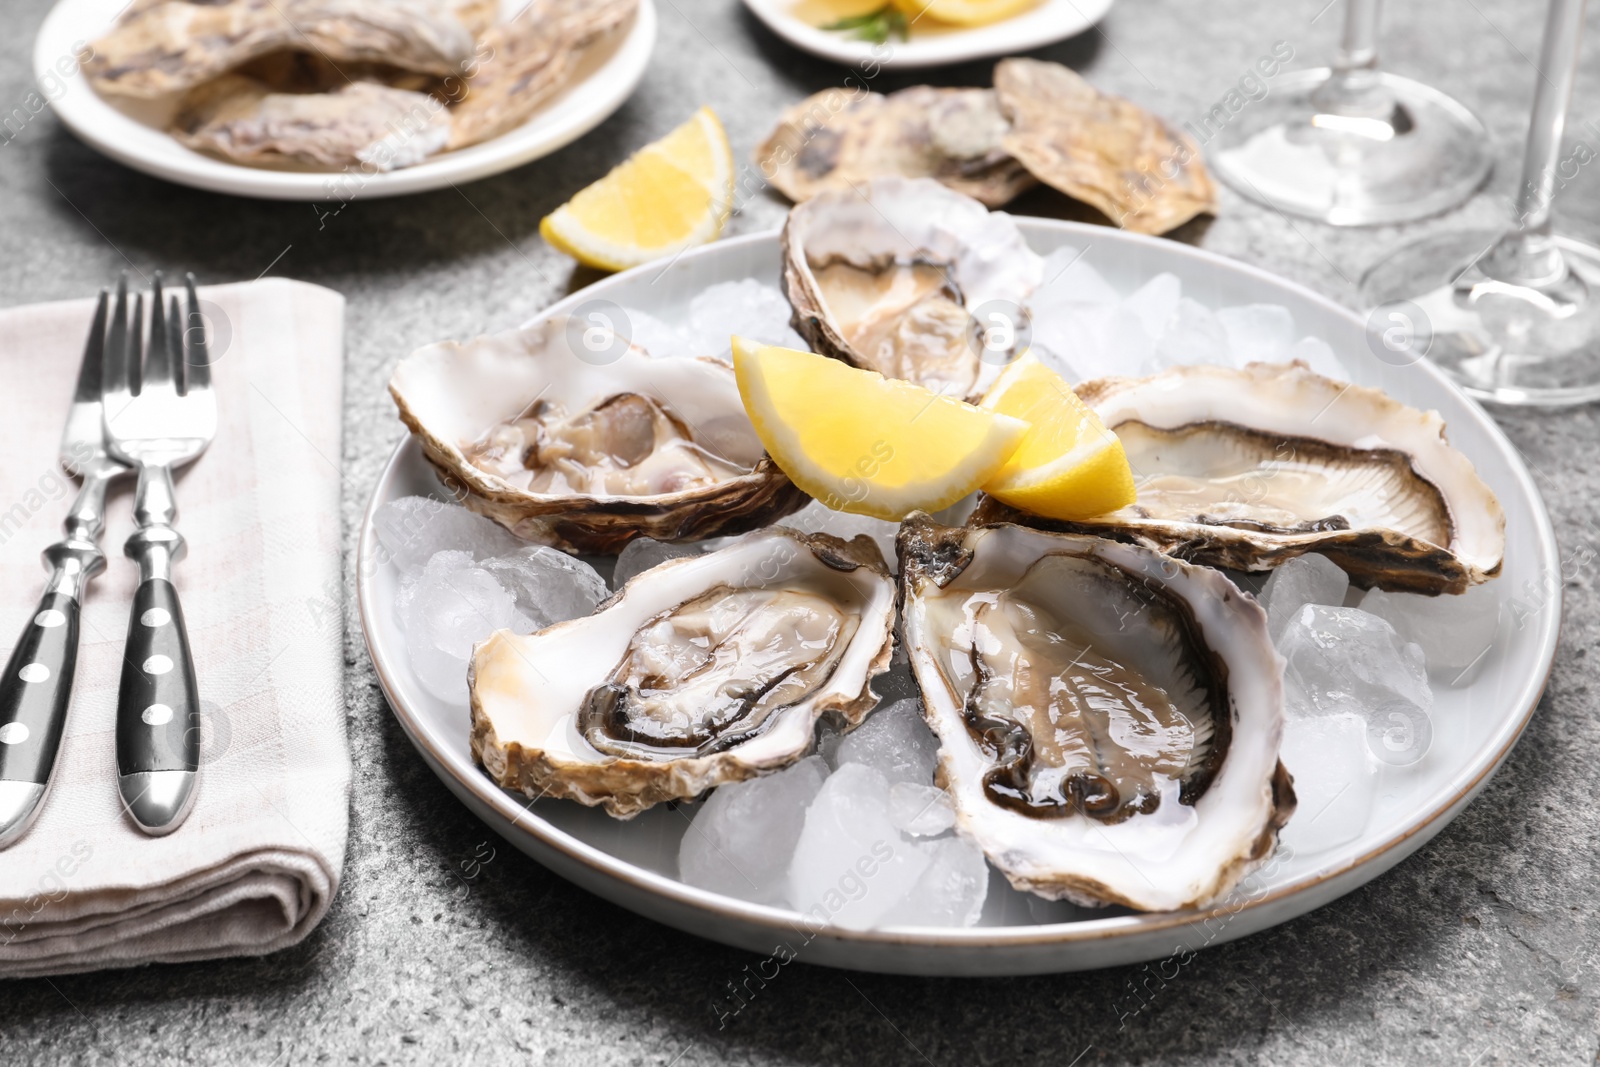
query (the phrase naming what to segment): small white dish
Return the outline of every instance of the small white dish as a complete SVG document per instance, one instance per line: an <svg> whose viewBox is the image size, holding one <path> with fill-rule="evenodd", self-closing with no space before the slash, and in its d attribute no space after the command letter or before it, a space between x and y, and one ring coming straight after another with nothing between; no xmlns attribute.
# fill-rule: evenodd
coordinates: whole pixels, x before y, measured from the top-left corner
<svg viewBox="0 0 1600 1067"><path fill-rule="evenodd" d="M1095 25L1107 12L1115 0L1041 0L1035 8L987 26L970 27L914 25L908 41L893 40L880 44L852 39L847 33L823 30L794 13L806 0L744 0L746 7L772 31L799 49L838 63L868 68L914 69L946 65L1025 52L1074 36Z"/></svg>
<svg viewBox="0 0 1600 1067"><path fill-rule="evenodd" d="M675 864L687 814L662 804L625 823L570 801L528 799L498 788L469 754L469 714L426 693L407 668L404 638L393 618L398 569L379 561L373 518L377 506L406 495L447 496L412 438L401 439L379 476L359 532L358 597L361 623L376 673L398 719L425 761L465 805L515 846L564 877L639 914L714 940L770 955L783 945L807 962L864 970L935 975L1001 975L1079 970L1173 957L1272 927L1336 899L1382 874L1430 840L1482 789L1527 725L1542 692L1555 654L1560 614L1561 562L1549 517L1521 458L1490 417L1426 362L1397 367L1371 354L1362 320L1345 307L1257 268L1179 243L1081 224L1020 217L1018 226L1041 255L1070 243L1122 294L1165 270L1179 277L1184 294L1211 308L1257 303L1281 304L1292 312L1299 332L1328 341L1360 384L1378 386L1409 405L1441 412L1453 443L1471 459L1506 511L1507 552L1502 574L1491 586L1513 610L1475 680L1458 688L1436 683L1432 748L1404 774L1391 767L1359 786L1372 813L1360 836L1313 853L1297 852L1296 840L1320 813L1303 806L1286 829L1278 858L1212 909L1160 914L1094 912L1014 892L994 875L980 925L969 928L896 928L862 931L813 926L799 912L727 898L677 881ZM665 268L651 264L607 278L566 298L539 316L574 313L591 301L610 301L679 324L692 297L710 284L750 277L777 286L782 261L777 230L696 248Z"/></svg>
<svg viewBox="0 0 1600 1067"><path fill-rule="evenodd" d="M82 44L108 33L128 0L59 0L41 25L34 47L34 76L62 122L89 146L128 166L163 179L215 192L268 199L343 202L358 198L393 196L437 189L494 175L550 154L582 136L616 111L632 92L647 67L656 39L657 18L653 0L641 0L634 19L587 52L568 86L520 127L480 144L439 155L414 166L372 173L356 168L338 172L250 167L197 152L179 143L161 128L161 107L117 106L98 94L72 61Z"/></svg>

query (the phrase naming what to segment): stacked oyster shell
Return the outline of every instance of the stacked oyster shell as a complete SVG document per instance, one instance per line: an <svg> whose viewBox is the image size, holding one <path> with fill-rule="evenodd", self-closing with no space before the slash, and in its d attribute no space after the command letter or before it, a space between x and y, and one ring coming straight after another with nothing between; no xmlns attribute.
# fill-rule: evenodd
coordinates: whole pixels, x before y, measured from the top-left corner
<svg viewBox="0 0 1600 1067"><path fill-rule="evenodd" d="M1139 497L1123 511L1067 525L980 501L970 518L913 515L900 524L894 562L869 538L800 534L780 524L807 499L764 456L744 415L730 368L719 360L653 357L636 346L586 348L584 324L557 317L519 332L423 349L400 364L390 390L428 457L464 503L523 537L577 552L615 552L631 539L694 540L750 531L713 551L668 561L637 574L592 615L521 636L502 630L476 648L471 666L472 750L501 785L602 807L617 817L792 767L815 748L818 723L849 731L871 713L897 637L940 749L936 781L952 802L956 829L1020 890L1077 903L1166 911L1214 903L1268 857L1296 801L1278 754L1285 724L1283 668L1261 607L1216 567L1264 572L1307 552L1331 558L1360 585L1438 595L1460 592L1499 573L1505 519L1492 493L1446 437L1439 417L1291 363L1180 367L1146 378L1101 378L1076 388L1126 445ZM1042 271L1011 220L930 179L876 179L849 193L822 192L794 210L784 234L785 282L798 332L827 355L967 396L981 393L991 366L971 343L975 309L1002 299L1026 307Z"/></svg>
<svg viewBox="0 0 1600 1067"><path fill-rule="evenodd" d="M249 165L296 165L330 169L386 170L412 165L443 151L488 140L522 123L566 84L584 51L633 16L638 0L534 0L502 22L494 0L138 0L107 35L94 42L85 69L96 90L113 99L174 101L170 132L185 145Z"/></svg>

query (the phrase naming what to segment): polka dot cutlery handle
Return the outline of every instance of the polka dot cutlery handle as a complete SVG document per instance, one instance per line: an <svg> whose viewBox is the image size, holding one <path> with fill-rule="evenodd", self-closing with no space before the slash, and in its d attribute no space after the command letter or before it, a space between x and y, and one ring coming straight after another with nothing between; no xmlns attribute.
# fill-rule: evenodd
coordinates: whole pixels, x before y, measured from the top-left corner
<svg viewBox="0 0 1600 1067"><path fill-rule="evenodd" d="M0 679L0 847L5 847L25 833L42 807L62 737L71 695L79 638L79 604L75 597L53 588L46 592L25 626Z"/></svg>
<svg viewBox="0 0 1600 1067"><path fill-rule="evenodd" d="M183 823L194 797L194 783L200 755L201 725L197 684L182 610L175 587L167 577L145 577L135 593L124 650L117 711L117 754L120 791L129 814L142 831L155 835L169 833Z"/></svg>

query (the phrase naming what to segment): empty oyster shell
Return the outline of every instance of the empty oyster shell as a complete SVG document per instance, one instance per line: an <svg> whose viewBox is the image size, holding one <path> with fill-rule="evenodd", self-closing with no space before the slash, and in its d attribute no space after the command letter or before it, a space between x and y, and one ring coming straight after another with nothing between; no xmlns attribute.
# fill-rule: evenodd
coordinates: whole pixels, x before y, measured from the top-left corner
<svg viewBox="0 0 1600 1067"><path fill-rule="evenodd" d="M1015 347L986 347L987 322L979 323L972 313L996 308L1015 319L1042 278L1042 260L1027 245L1014 220L930 179L879 178L852 189L823 192L793 208L783 229L784 287L793 309L793 326L814 350L890 377L907 379L944 394L962 397L981 393L1015 353Z"/></svg>
<svg viewBox="0 0 1600 1067"><path fill-rule="evenodd" d="M1380 391L1316 376L1303 365L1254 363L1242 370L1210 366L1179 367L1145 379L1104 378L1078 386L1079 395L1121 439L1135 476L1137 501L1125 509L1072 524L1022 515L990 499L980 505L975 521L1013 519L1042 527L1101 535L1141 543L1189 561L1242 570L1266 570L1305 552L1323 553L1342 567L1359 586L1432 594L1460 592L1499 574L1504 550L1505 513L1466 457L1448 443L1440 415L1408 407Z"/></svg>
<svg viewBox="0 0 1600 1067"><path fill-rule="evenodd" d="M496 520L521 537L574 552L616 553L635 536L678 541L748 531L796 510L811 500L768 459L744 411L732 367L713 359L655 358L617 338L615 347L592 353L582 343L590 324L558 316L517 331L424 347L400 362L389 384L402 420L421 440L424 453L466 507Z"/></svg>
<svg viewBox="0 0 1600 1067"><path fill-rule="evenodd" d="M1119 904L1152 912L1200 906L1221 896L1269 855L1295 804L1289 778L1277 759L1284 721L1281 662L1268 639L1265 612L1219 572L1192 566L1137 546L1002 524L950 529L919 513L903 523L899 537L904 642L940 747L938 779L953 799L958 823L1016 888L1085 905Z"/></svg>
<svg viewBox="0 0 1600 1067"><path fill-rule="evenodd" d="M276 93L255 80L226 74L189 91L174 118L171 133L187 146L248 164L291 162L330 167L366 164L381 171L411 165L442 148L450 136L450 114L443 104L428 94L359 81L327 93Z"/></svg>
<svg viewBox="0 0 1600 1067"><path fill-rule="evenodd" d="M330 61L381 62L408 70L444 75L459 74L473 55L475 30L487 24L487 0L240 0L207 4L172 1L133 9L107 35L95 41L85 68L96 88L105 93L145 98L191 88L261 56L284 50L314 50Z"/></svg>
<svg viewBox="0 0 1600 1067"><path fill-rule="evenodd" d="M785 111L775 128L753 155L767 180L792 200L801 202L825 190L846 189L879 177L930 177L991 207L1001 206L1037 181L1001 147L1009 127L992 90L916 86L887 95L834 88L815 94Z"/></svg>
<svg viewBox="0 0 1600 1067"><path fill-rule="evenodd" d="M1216 192L1197 147L1189 136L1173 131L1154 115L1124 99L1100 92L1064 65L1023 58L1001 60L995 69L994 82L999 105L1012 126L1002 143L1034 176L1072 197L1092 205L1122 227L1141 233L1163 234L1201 213L1216 213Z"/></svg>
<svg viewBox="0 0 1600 1067"><path fill-rule="evenodd" d="M451 149L487 140L521 124L564 85L586 47L633 16L639 0L532 0L510 20L491 28L482 41L484 57L465 82L464 96L454 105Z"/></svg>
<svg viewBox="0 0 1600 1067"><path fill-rule="evenodd" d="M496 782L535 797L549 795L600 806L623 819L665 800L693 797L716 785L748 779L791 764L813 749L816 721L827 713L854 727L878 701L869 683L887 669L893 645L894 587L875 544L864 535L848 543L826 535L802 535L780 528L755 533L713 553L668 562L636 576L591 616L559 624L525 637L499 630L475 649L470 672L473 752Z"/></svg>

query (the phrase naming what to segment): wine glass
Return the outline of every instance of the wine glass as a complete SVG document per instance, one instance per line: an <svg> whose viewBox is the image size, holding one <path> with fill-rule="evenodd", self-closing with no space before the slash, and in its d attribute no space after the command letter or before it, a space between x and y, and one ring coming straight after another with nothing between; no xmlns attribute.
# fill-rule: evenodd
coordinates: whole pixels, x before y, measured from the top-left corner
<svg viewBox="0 0 1600 1067"><path fill-rule="evenodd" d="M1361 281L1362 297L1376 307L1368 322L1391 325L1389 351L1403 359L1427 356L1475 397L1505 404L1558 406L1600 399L1600 247L1551 232L1551 207L1561 155L1562 138L1578 60L1585 0L1550 0L1513 226L1503 231L1469 231L1441 235L1406 245L1371 268Z"/></svg>
<svg viewBox="0 0 1600 1067"><path fill-rule="evenodd" d="M1423 84L1378 70L1376 44L1379 0L1346 0L1348 11L1334 67L1295 72L1275 80L1268 96L1247 106L1216 134L1209 146L1208 161L1220 178L1246 197L1283 212L1341 226L1395 223L1437 214L1464 201L1482 184L1490 169L1486 130L1474 114L1455 99Z"/></svg>

